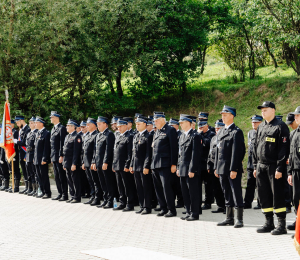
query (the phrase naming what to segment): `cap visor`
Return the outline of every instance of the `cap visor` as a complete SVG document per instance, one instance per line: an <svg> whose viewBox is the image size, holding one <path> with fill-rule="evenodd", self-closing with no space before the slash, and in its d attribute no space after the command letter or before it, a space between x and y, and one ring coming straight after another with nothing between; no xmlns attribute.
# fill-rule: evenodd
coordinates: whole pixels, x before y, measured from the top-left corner
<svg viewBox="0 0 300 260"><path fill-rule="evenodd" d="M258 106L257 109L268 108L268 106Z"/></svg>

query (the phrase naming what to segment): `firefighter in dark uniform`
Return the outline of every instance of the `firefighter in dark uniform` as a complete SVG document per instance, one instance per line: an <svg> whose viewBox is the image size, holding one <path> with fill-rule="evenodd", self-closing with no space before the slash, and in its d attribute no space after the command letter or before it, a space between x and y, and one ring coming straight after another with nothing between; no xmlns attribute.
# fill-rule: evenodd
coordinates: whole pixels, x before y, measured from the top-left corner
<svg viewBox="0 0 300 260"><path fill-rule="evenodd" d="M180 178L179 178L176 173L174 176L174 192L177 198L177 201L176 208L180 208L184 207L184 204L183 197L181 189ZM179 129L179 120L178 120L174 118L170 118L169 122L169 126L173 127L175 128L177 133L177 138L179 144L179 140L182 133Z"/></svg>
<svg viewBox="0 0 300 260"><path fill-rule="evenodd" d="M200 112L198 115L198 120L201 121L208 121L208 119L209 113L207 112ZM215 133L216 133L215 128L211 126L208 126L209 130Z"/></svg>
<svg viewBox="0 0 300 260"><path fill-rule="evenodd" d="M83 163L82 167L86 172L87 178L90 185L91 192L91 196L89 200L83 204L90 204L91 206L95 206L100 205L100 201L103 195L97 172L91 168L92 164L93 157L96 137L98 133L97 130L97 124L96 119L92 118L88 118L87 121L87 129L89 133L85 136L84 140L83 155Z"/></svg>
<svg viewBox="0 0 300 260"><path fill-rule="evenodd" d="M91 195L90 194L91 192L90 187L85 170L82 169L82 167L80 167L80 175L81 193L81 197L84 198L90 198ZM85 137L87 134L88 133L86 125L86 121L82 120L80 124L80 127L76 129L80 129L79 135L81 136L82 140L81 159L81 166L83 163L83 153L84 141Z"/></svg>
<svg viewBox="0 0 300 260"><path fill-rule="evenodd" d="M264 233L271 232L272 235L286 234L286 218L285 193L285 180L283 175L286 167L287 155L289 140L289 130L286 124L275 117L275 104L269 101L265 101L258 109L261 109L262 115L265 120L258 128L253 149L253 155L254 175L257 180L258 195L262 210L265 215L266 221L264 225L256 231L259 233ZM278 224L275 230L274 227L273 212L274 210L278 218Z"/></svg>
<svg viewBox="0 0 300 260"><path fill-rule="evenodd" d="M81 197L80 174L81 158L82 140L81 136L77 133L76 128L80 126L75 120L69 119L67 123L67 132L70 133L66 136L63 148L63 164L62 162L63 167L66 172L69 188L71 199L66 201L68 203L72 203L72 204L81 202Z"/></svg>
<svg viewBox="0 0 300 260"><path fill-rule="evenodd" d="M26 167L26 139L27 135L30 131L30 127L26 124L24 116L20 115L16 115L18 116L15 116L15 122L19 128L19 135L18 140L14 139L14 143L17 144L18 149L15 151L19 153L19 158L25 184L25 188L24 190L19 192L21 194L27 194L28 192L32 192L32 184L28 179L28 175Z"/></svg>
<svg viewBox="0 0 300 260"><path fill-rule="evenodd" d="M133 118L131 117L124 117L123 119L127 121L128 123L127 127L128 127L127 129L130 134L135 135L136 133L136 131L132 129L133 123Z"/></svg>
<svg viewBox="0 0 300 260"><path fill-rule="evenodd" d="M172 217L177 215L175 204L175 200L174 193L172 188L172 184L173 174L176 174L176 171L178 159L178 148L177 135L176 130L172 127L168 126L163 112L154 112L154 120L157 130L153 138L152 149L152 157L151 168L153 172L154 185L156 193L161 210L157 215L158 216Z"/></svg>
<svg viewBox="0 0 300 260"><path fill-rule="evenodd" d="M118 119L120 119L123 117L121 116L114 116L111 121L111 128L114 132L116 138L120 133L118 130L117 123Z"/></svg>
<svg viewBox="0 0 300 260"><path fill-rule="evenodd" d="M62 163L63 159L63 148L66 135L67 134L66 127L60 123L60 115L55 111L51 111L50 119L52 124L55 124L51 131L50 144L51 142L51 163L52 161L56 185L58 192L58 196L51 200L68 201L68 185L67 180L66 173L63 169Z"/></svg>
<svg viewBox="0 0 300 260"><path fill-rule="evenodd" d="M211 209L211 204L212 204L214 200L213 191L213 175L207 172L207 163L211 140L215 136L215 132L214 132L209 129L208 122L206 121L198 121L198 131L202 141L203 149L200 159L201 161L201 175L199 183L202 187L202 182L204 182L205 191L205 195L204 204L202 207L202 211L203 210ZM202 203L202 195L201 193L200 203L201 205Z"/></svg>
<svg viewBox="0 0 300 260"><path fill-rule="evenodd" d="M179 142L179 148L178 167L177 174L180 178L181 185L186 212L185 216L180 218L183 220L192 221L199 219L199 206L200 202L199 191L199 179L201 172L200 164L203 163L198 159L201 157L202 147L201 139L199 135L192 130L192 118L188 115L180 115L180 123L181 127L184 132L181 136Z"/></svg>
<svg viewBox="0 0 300 260"><path fill-rule="evenodd" d="M152 153L152 149L151 147L153 139L153 135L148 132L146 128L148 120L145 116L138 116L136 120L136 126L137 132L133 140L133 145L132 158L130 166L130 171L134 176L136 186L137 190L140 209L136 212L137 214L141 213L143 215L151 213L152 207L152 188L153 182L150 168Z"/></svg>
<svg viewBox="0 0 300 260"><path fill-rule="evenodd" d="M290 147L291 147L294 134L295 134L297 129L299 125L295 119L295 115L292 113L288 113L287 117L286 118L286 124L294 130L290 132ZM288 174L288 176L292 176L292 169L289 163L289 158L287 161L288 168L287 166ZM291 184L291 182L289 182L290 194L291 199L292 197L292 201L294 201L293 194L293 187ZM295 230L296 222L296 221L286 227L290 230ZM293 150L290 150L289 157L291 157L291 151ZM295 207L295 212L297 216L297 211ZM296 205L294 204L293 204L294 206ZM292 165L292 162L291 163Z"/></svg>
<svg viewBox="0 0 300 260"><path fill-rule="evenodd" d="M223 119L220 119L215 122L215 128L216 134L212 139L210 145L210 149L207 162L207 169L208 173L213 175L213 191L217 206L217 210L213 210L212 213L226 213L225 206L225 201L224 196L220 182L219 178L216 177L214 173L214 168L215 158L217 143L218 139L217 134L221 128L223 128L225 125L222 120Z"/></svg>
<svg viewBox="0 0 300 260"><path fill-rule="evenodd" d="M35 165L33 163L34 156L35 144L36 135L38 131L35 127L35 122L36 118L32 117L29 121L30 132L27 134L26 143L26 164L28 176L28 181L32 183L33 190L26 195L31 196L36 196L37 192L37 177Z"/></svg>
<svg viewBox="0 0 300 260"><path fill-rule="evenodd" d="M135 189L134 178L129 170L132 156L133 135L129 133L127 124L129 123L123 118L117 121L117 125L120 134L116 137L114 149L114 152L112 168L116 175L118 189L120 196L119 201L120 199L120 205L113 210L121 210L124 212L133 211L135 203L135 194L136 190Z"/></svg>
<svg viewBox="0 0 300 260"><path fill-rule="evenodd" d="M40 184L41 194L36 196L38 198L42 198L44 199L51 198L51 193L48 170L48 165L50 162L50 154L51 150L50 145L50 132L44 127L45 121L42 117L36 116L36 129L38 129L35 140L34 147L35 146L33 163L34 163Z"/></svg>
<svg viewBox="0 0 300 260"><path fill-rule="evenodd" d="M113 200L116 196L116 189L115 191L116 183L115 175L112 171L113 152L115 140L115 136L112 131L108 130L109 121L107 117L99 116L97 120L97 124L99 132L96 138L94 154L93 161L93 168L96 169L98 174L100 183L103 191L103 203L96 207L108 209L109 208L113 208Z"/></svg>
<svg viewBox="0 0 300 260"><path fill-rule="evenodd" d="M4 148L0 148L0 164L2 180L2 185L0 189L2 191L8 190L9 188L9 177L10 179L9 172L9 168L7 163L5 159L6 159L6 155L5 150ZM2 131L2 124L1 122L0 129L0 134Z"/></svg>
<svg viewBox="0 0 300 260"><path fill-rule="evenodd" d="M15 142L14 146L15 152L16 150L15 156L12 161L12 162L8 163L6 158L6 162L8 165L8 167L11 175L12 170L11 163L13 162L14 166L14 181L15 179L14 186L14 192L19 192L19 188L21 176L19 164L19 153L17 152L18 150L18 146ZM14 140L18 140L19 136L19 132L14 128L15 121L13 120L11 120L11 126ZM11 194L13 191L11 186L10 188L5 190L6 192L10 192Z"/></svg>
<svg viewBox="0 0 300 260"><path fill-rule="evenodd" d="M240 228L243 227L243 202L241 182L243 167L242 163L245 153L245 147L243 131L234 124L234 118L236 115L236 109L225 105L221 112L223 121L225 125L218 133L218 141L216 150L215 163L214 165L215 169L215 175L220 178L221 185L224 193L226 212L226 219L222 222L218 223L218 226L232 225L236 228ZM234 206L237 211L237 220L234 226Z"/></svg>
<svg viewBox="0 0 300 260"><path fill-rule="evenodd" d="M254 197L256 185L256 179L253 175L254 167L252 161L253 147L257 130L258 126L260 125L263 120L262 116L256 115L255 115L250 118L252 122L252 127L253 129L249 131L247 135L248 141L248 153L247 172L248 176L247 180L247 184L246 191L244 199L244 209L248 209L252 208L252 204ZM257 202L257 207L254 208L256 209L260 209L259 199Z"/></svg>
<svg viewBox="0 0 300 260"><path fill-rule="evenodd" d="M298 125L298 127L293 131L292 132L290 138L291 138L290 143L289 165L288 170L288 183L292 186L293 190L293 201L295 209L296 217L297 215L297 211L299 206L300 194L300 126L299 128L300 122L300 107L297 107L295 111L296 112L291 113L294 115L296 125ZM289 231L290 230L295 230L295 226L296 224L295 221L292 225L288 226ZM289 121L290 123L291 121L291 117Z"/></svg>

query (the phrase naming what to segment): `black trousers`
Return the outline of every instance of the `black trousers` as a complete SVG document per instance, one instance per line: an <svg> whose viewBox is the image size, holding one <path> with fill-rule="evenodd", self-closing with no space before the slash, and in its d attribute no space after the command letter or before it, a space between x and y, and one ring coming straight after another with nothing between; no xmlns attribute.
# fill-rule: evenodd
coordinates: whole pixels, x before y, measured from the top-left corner
<svg viewBox="0 0 300 260"><path fill-rule="evenodd" d="M103 193L99 179L97 171L92 170L89 168L91 175L94 187L95 193L95 199L98 200L102 200L103 198Z"/></svg>
<svg viewBox="0 0 300 260"><path fill-rule="evenodd" d="M140 207L151 211L152 207L152 187L153 183L152 176L150 172L146 175L141 172L134 172L134 177L137 190L138 198Z"/></svg>
<svg viewBox="0 0 300 260"><path fill-rule="evenodd" d="M202 182L204 183L205 193L204 204L209 205L211 205L213 202L214 201L213 196L213 175L209 173L208 172L208 171L203 169L202 171L201 169L201 174L200 178L201 182L200 182L202 186ZM202 203L202 192L201 195L201 199L200 203Z"/></svg>
<svg viewBox="0 0 300 260"><path fill-rule="evenodd" d="M216 200L216 203L219 208L225 208L225 200L223 191L221 186L220 179L214 175L213 170L209 173L213 175L213 190L214 196Z"/></svg>
<svg viewBox="0 0 300 260"><path fill-rule="evenodd" d="M225 201L225 206L228 207L244 208L242 193L241 181L242 173L238 173L235 179L231 179L229 174L223 174L219 175L220 177L220 182L223 190Z"/></svg>
<svg viewBox="0 0 300 260"><path fill-rule="evenodd" d="M6 161L4 161L1 165L2 178L4 181L6 181L4 180L9 181L10 177L9 173L9 169L8 165Z"/></svg>
<svg viewBox="0 0 300 260"><path fill-rule="evenodd" d="M247 206L251 207L254 199L255 190L256 186L256 179L253 174L254 170L252 169L247 169L247 184L245 196L244 201L245 206Z"/></svg>
<svg viewBox="0 0 300 260"><path fill-rule="evenodd" d="M292 198L290 192L290 185L288 184L287 177L288 176L287 173L287 167L285 167L285 169L283 173L282 172L283 176L282 178L284 179L285 183L285 189L284 187L285 195L285 204L287 208L291 208L292 206Z"/></svg>
<svg viewBox="0 0 300 260"><path fill-rule="evenodd" d="M154 185L159 203L162 210L166 210L167 209L174 214L176 214L175 202L175 198L173 189L172 188L172 181L174 177L175 176L172 175L177 173L171 173L171 167L164 167L166 168L161 168L153 169L153 173Z"/></svg>
<svg viewBox="0 0 300 260"><path fill-rule="evenodd" d="M263 213L273 215L273 209L278 217L286 217L285 194L285 183L284 176L279 179L275 179L275 174L277 166L276 164L269 164L269 165L258 163L257 166L257 186L259 199Z"/></svg>
<svg viewBox="0 0 300 260"><path fill-rule="evenodd" d="M300 170L294 170L292 173L293 184L292 189L293 187L293 201L295 209L296 215L299 206L300 194Z"/></svg>
<svg viewBox="0 0 300 260"><path fill-rule="evenodd" d="M33 164L33 162L28 162L26 163L27 173L27 181L28 181L34 184L36 183L36 179L34 178L36 178L35 167Z"/></svg>
<svg viewBox="0 0 300 260"><path fill-rule="evenodd" d="M136 189L135 188L134 179L133 175L129 172L121 171L116 171L117 175L117 182L120 195L120 197L121 205L125 205L125 203L128 208L133 208L135 204L135 193ZM121 192L123 193L121 196ZM122 195L122 199L121 201L121 197ZM124 195L125 193L125 197Z"/></svg>
<svg viewBox="0 0 300 260"><path fill-rule="evenodd" d="M77 166L75 171L71 171L71 169L70 168L66 168L66 174L69 187L69 191L72 198L78 201L81 201L81 195L80 178L80 170L77 168L80 166Z"/></svg>
<svg viewBox="0 0 300 260"><path fill-rule="evenodd" d="M19 161L15 158L13 159L14 167L14 180L19 180L21 179L21 175L19 165ZM12 162L8 164L8 166L10 174L12 173L12 167L11 167L12 165L11 164Z"/></svg>
<svg viewBox="0 0 300 260"><path fill-rule="evenodd" d="M81 194L82 196L86 195L90 195L90 186L88 181L87 176L84 170L80 167L79 172L80 178L81 190Z"/></svg>
<svg viewBox="0 0 300 260"><path fill-rule="evenodd" d="M28 176L26 164L26 160L25 162L22 158L22 160L20 160L20 163L24 179L24 181L28 181Z"/></svg>
<svg viewBox="0 0 300 260"><path fill-rule="evenodd" d="M59 195L61 195L65 197L66 198L68 198L68 184L65 170L63 168L62 164L58 162L53 162L53 167L56 184Z"/></svg>
<svg viewBox="0 0 300 260"><path fill-rule="evenodd" d="M46 165L36 165L36 170L38 177L40 181L40 188L43 193L43 194L47 194L47 195L51 196L51 192L49 179L48 170L48 164L44 164Z"/></svg>
<svg viewBox="0 0 300 260"><path fill-rule="evenodd" d="M173 179L173 188L175 196L175 200L177 197L177 205L181 206L185 205L184 204L183 196L181 188L180 177L178 177L175 173L173 176L174 181Z"/></svg>
<svg viewBox="0 0 300 260"><path fill-rule="evenodd" d="M120 206L124 206L125 207L127 203L127 197L125 191L125 189L121 174L121 171L115 171L116 178L119 195L119 198Z"/></svg>
<svg viewBox="0 0 300 260"><path fill-rule="evenodd" d="M85 167L85 170L87 178L90 188L90 196L94 198L95 196L95 188L92 175L92 169L91 171L90 167Z"/></svg>
<svg viewBox="0 0 300 260"><path fill-rule="evenodd" d="M118 188L116 179L116 175L112 170L112 166L110 165L108 165L107 170L104 170L103 173L104 176L107 189L107 197L108 205L113 205L113 202L114 198L118 198L119 197L118 192Z"/></svg>
<svg viewBox="0 0 300 260"><path fill-rule="evenodd" d="M100 184L101 188L103 194L102 195L104 202L107 202L108 200L108 190L104 174L102 169L101 168L97 168L97 171Z"/></svg>
<svg viewBox="0 0 300 260"><path fill-rule="evenodd" d="M186 212L193 217L198 218L199 216L199 209L200 199L198 190L199 184L199 178L198 174L193 176L195 177L191 178L189 176L181 177L180 177L182 193L183 194L184 204L186 208Z"/></svg>

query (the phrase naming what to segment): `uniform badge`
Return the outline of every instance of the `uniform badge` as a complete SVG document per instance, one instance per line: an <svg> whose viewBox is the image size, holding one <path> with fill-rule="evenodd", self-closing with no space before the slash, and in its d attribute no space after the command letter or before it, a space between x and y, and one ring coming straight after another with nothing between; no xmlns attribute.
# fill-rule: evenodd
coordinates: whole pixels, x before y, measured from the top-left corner
<svg viewBox="0 0 300 260"><path fill-rule="evenodd" d="M287 137L283 137L283 143L286 143L287 141Z"/></svg>
<svg viewBox="0 0 300 260"><path fill-rule="evenodd" d="M78 143L82 142L81 141L80 138L77 139Z"/></svg>

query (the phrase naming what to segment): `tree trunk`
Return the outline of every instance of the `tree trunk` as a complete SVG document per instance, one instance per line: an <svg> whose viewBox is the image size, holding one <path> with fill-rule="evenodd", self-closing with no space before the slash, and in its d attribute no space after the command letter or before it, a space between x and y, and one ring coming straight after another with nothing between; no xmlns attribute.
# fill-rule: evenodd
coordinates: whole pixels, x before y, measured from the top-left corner
<svg viewBox="0 0 300 260"><path fill-rule="evenodd" d="M123 92L121 82L122 74L122 70L124 69L120 68L119 67L117 74L116 80L117 90L118 96L121 97L123 96Z"/></svg>
<svg viewBox="0 0 300 260"><path fill-rule="evenodd" d="M112 81L110 77L108 77L107 80L112 94L115 95L115 92Z"/></svg>
<svg viewBox="0 0 300 260"><path fill-rule="evenodd" d="M202 55L202 62L200 72L201 76L203 74L205 65L205 56L206 58L207 45L205 45L204 48Z"/></svg>
<svg viewBox="0 0 300 260"><path fill-rule="evenodd" d="M271 57L273 61L275 68L279 67L278 66L276 59L274 55L271 51L269 47L269 42L266 38L265 43L265 44L267 51Z"/></svg>

